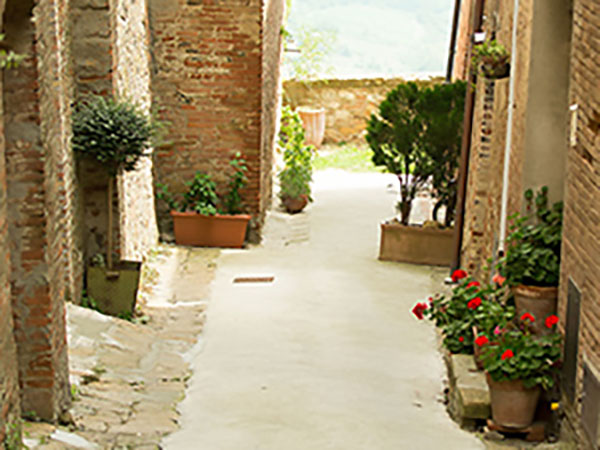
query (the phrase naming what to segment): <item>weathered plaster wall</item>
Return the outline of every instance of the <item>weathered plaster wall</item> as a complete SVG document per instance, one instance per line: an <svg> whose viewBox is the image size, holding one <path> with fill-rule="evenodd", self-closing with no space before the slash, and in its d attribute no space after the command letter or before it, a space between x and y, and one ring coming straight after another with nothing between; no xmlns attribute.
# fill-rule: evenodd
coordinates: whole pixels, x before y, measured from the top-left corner
<svg viewBox="0 0 600 450"><path fill-rule="evenodd" d="M223 0L218 2L193 0L149 0L153 44L152 86L154 102L158 106L161 119L169 122L167 142L155 150L155 178L159 182L168 184L173 192L184 192L184 182L191 179L196 171L211 173L221 192L226 188L229 160L239 151L244 155L248 163L248 185L243 194L246 205L255 218L251 226L256 232L260 223L261 171L262 48L262 33L263 17L261 0ZM165 205L159 204L159 223L162 230L170 229L171 223Z"/></svg>
<svg viewBox="0 0 600 450"><path fill-rule="evenodd" d="M406 81L400 78L384 79L378 78L376 79L333 80L322 80L311 82L285 81L283 86L284 92L284 103L294 108L301 106L308 106L316 108L324 108L326 112L326 118L325 143L336 144L344 142L364 142L367 122L373 112L377 110L380 103L385 99L386 95L400 83ZM443 79L436 79L429 81L417 80L417 82L426 84L439 82Z"/></svg>
<svg viewBox="0 0 600 450"><path fill-rule="evenodd" d="M597 163L600 159L600 91L598 87L600 80L600 62L596 56L600 53L600 18L597 1L592 0L575 0L574 8L571 65L571 78L570 103L579 105L576 127L576 144L568 147L568 167L565 198L565 212L563 233L562 266L559 307L561 319L565 320L567 316L568 282L572 280L581 293L581 313L579 337L578 367L575 404L571 405L565 400L566 408L579 440L578 447L584 449L591 448L590 441L581 424L583 389L583 365L585 361L597 373L600 369L600 330L598 325L600 320L600 180Z"/></svg>
<svg viewBox="0 0 600 450"><path fill-rule="evenodd" d="M274 153L277 124L279 119L280 79L280 66L282 54L282 39L280 30L283 22L285 4L283 0L266 0L264 8L263 43L263 57L262 68L263 74L262 101L261 172L261 184L260 209L262 213L270 207L272 196L272 188Z"/></svg>
<svg viewBox="0 0 600 450"><path fill-rule="evenodd" d="M113 33L113 85L117 97L129 99L135 103L143 113L149 116L151 104L150 79L150 63L148 18L146 2L142 0L111 0L111 17ZM135 171L125 173L119 179L120 242L121 256L125 260L141 261L147 253L158 241L158 231L156 221L152 168L152 149L148 149L148 157L141 160Z"/></svg>

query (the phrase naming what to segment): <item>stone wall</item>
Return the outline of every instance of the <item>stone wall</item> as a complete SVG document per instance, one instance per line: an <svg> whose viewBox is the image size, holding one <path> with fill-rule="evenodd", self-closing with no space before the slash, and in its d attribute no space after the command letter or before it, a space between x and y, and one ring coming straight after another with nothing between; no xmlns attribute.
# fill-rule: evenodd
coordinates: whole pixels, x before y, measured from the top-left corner
<svg viewBox="0 0 600 450"><path fill-rule="evenodd" d="M154 103L158 106L160 118L169 123L167 142L155 150L155 177L157 181L169 185L172 192L181 192L185 190L183 183L193 178L195 171L203 171L212 175L221 193L226 189L229 162L236 152L242 152L247 162L249 184L242 194L248 209L255 216L251 226L255 233L260 225L261 164L262 52L262 0L224 0L220 1L176 0L149 0L153 46L152 85ZM159 206L159 224L162 230L168 230L172 225L164 204Z"/></svg>
<svg viewBox="0 0 600 450"><path fill-rule="evenodd" d="M335 144L346 142L364 143L367 122L372 114L390 91L405 80L398 78L386 79L378 78L376 79L324 80L311 82L285 81L283 87L284 91L283 98L284 103L294 108L301 106L307 106L315 108L324 108L326 112L326 126L324 143ZM422 80L416 82L427 84L441 82L441 78L428 81Z"/></svg>
<svg viewBox="0 0 600 450"><path fill-rule="evenodd" d="M129 0L111 0L111 15L113 34L113 52L114 90L118 98L131 99L144 114L150 115L151 102L150 83L150 63L148 18L146 2L141 0L133 2ZM119 179L120 243L121 257L126 260L141 261L147 253L158 241L158 231L156 221L152 168L152 150L148 149L148 156L140 161L135 171L125 173Z"/></svg>
<svg viewBox="0 0 600 450"><path fill-rule="evenodd" d="M600 94L598 87L600 80L600 60L589 56L600 54L600 19L597 2L593 0L576 0L574 4L574 9L571 69L571 103L578 105L575 133L576 139L568 149L568 168L563 236L562 267L559 308L561 318L567 318L568 289L570 279L581 293L581 314L579 334L579 351L577 357L578 365L575 402L572 406L565 400L571 423L575 428L579 441L579 448L591 448L590 440L597 446L598 442L586 434L581 423L582 406L586 399L583 395L583 366L585 362L596 374L600 369L600 208L600 179L597 169L597 162L600 158Z"/></svg>
<svg viewBox="0 0 600 450"><path fill-rule="evenodd" d="M2 402L0 409L0 443L5 441L5 433L9 424L15 423L20 414L20 408L18 378L18 372L16 348L13 333L13 319L10 289L10 273L11 269L8 234L7 197L7 185L5 159L4 124L0 120L0 356L0 398ZM0 115L3 111L1 98L3 92L2 85L3 80L0 79ZM4 10L4 2L0 2L0 11Z"/></svg>
<svg viewBox="0 0 600 450"><path fill-rule="evenodd" d="M22 410L35 412L42 419L55 420L70 402L64 314L64 301L73 296L80 278L79 254L74 247L73 221L74 177L69 143L70 133L67 111L71 102L69 72L65 63L68 59L65 20L67 14L65 2L61 0L41 2L34 7L34 2L10 0L6 5L4 20L7 45L14 50L29 55L18 68L3 71L3 111L6 167L8 232L11 245L11 292L14 322L14 335L17 347L18 368Z"/></svg>
<svg viewBox="0 0 600 450"><path fill-rule="evenodd" d="M135 103L143 113L150 114L151 97L150 93L149 42L147 6L145 1L107 0L73 0L72 12L70 16L74 38L72 44L76 94L80 100L87 94L112 95ZM158 237L154 204L151 149L148 157L142 160L136 170L120 176L111 204L114 218L113 228L114 246L113 251L123 259L141 261L149 249L156 244ZM80 214L84 223L80 235L86 262L98 254L106 254L108 206L107 189L108 177L103 168L96 162L78 158L78 177L81 193L79 204Z"/></svg>
<svg viewBox="0 0 600 450"><path fill-rule="evenodd" d="M263 57L262 68L263 72L262 101L262 130L261 147L262 151L261 164L261 193L260 197L261 205L260 210L263 212L270 207L272 196L272 186L275 142L279 118L280 80L280 66L282 54L282 37L280 32L283 20L285 4L283 0L266 0L264 10L263 41Z"/></svg>

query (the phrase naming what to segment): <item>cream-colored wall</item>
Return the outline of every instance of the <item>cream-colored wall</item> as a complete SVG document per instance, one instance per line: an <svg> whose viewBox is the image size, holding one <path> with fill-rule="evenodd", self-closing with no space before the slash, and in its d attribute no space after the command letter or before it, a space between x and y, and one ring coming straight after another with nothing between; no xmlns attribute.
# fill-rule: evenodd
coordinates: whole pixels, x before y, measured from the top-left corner
<svg viewBox="0 0 600 450"><path fill-rule="evenodd" d="M528 101L526 118L525 155L523 174L523 187L536 189L542 186L548 186L551 201L561 200L563 196L567 153L568 125L569 60L570 56L571 29L570 0L535 0L534 6Z"/></svg>

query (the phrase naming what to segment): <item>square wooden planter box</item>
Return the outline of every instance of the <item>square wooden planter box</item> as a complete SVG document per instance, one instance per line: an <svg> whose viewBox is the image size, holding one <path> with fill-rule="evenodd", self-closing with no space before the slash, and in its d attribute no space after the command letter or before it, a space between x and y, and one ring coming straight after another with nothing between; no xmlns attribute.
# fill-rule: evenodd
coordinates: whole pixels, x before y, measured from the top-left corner
<svg viewBox="0 0 600 450"><path fill-rule="evenodd" d="M405 226L395 222L382 222L381 227L381 234L379 260L392 261L426 265L447 266L451 264L453 249L453 239L454 233L453 229L447 229L425 228L417 226Z"/></svg>

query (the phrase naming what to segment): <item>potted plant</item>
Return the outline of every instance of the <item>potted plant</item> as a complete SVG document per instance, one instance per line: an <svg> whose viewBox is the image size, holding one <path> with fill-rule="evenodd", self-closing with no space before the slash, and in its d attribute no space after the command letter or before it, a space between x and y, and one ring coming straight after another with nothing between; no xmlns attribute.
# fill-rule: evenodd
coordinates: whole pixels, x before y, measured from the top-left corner
<svg viewBox="0 0 600 450"><path fill-rule="evenodd" d="M492 38L474 46L474 53L472 58L472 62L476 72L489 79L499 79L508 77L510 73L510 54L505 47L496 40Z"/></svg>
<svg viewBox="0 0 600 450"><path fill-rule="evenodd" d="M228 192L222 200L217 196L217 187L210 175L198 171L192 180L185 183L188 189L178 201L169 191L167 185L158 184L157 196L169 205L174 225L175 240L178 245L235 248L241 248L244 243L248 226L251 216L243 213L243 203L240 191L247 183L246 173L248 169L241 154L237 152L230 162L230 166L233 170L228 187Z"/></svg>
<svg viewBox="0 0 600 450"><path fill-rule="evenodd" d="M149 156L148 150L159 126L133 105L124 101L118 101L109 97L91 96L78 103L74 111L72 125L73 133L72 142L73 150L83 157L89 158L101 164L108 176L107 187L107 227L106 258L99 256L88 266L86 274L87 293L97 302L100 311L116 316L121 315L131 315L134 309L139 279L140 263L124 261L114 264L113 255L113 215L114 187L116 178L124 172L134 170L140 158Z"/></svg>
<svg viewBox="0 0 600 450"><path fill-rule="evenodd" d="M443 203L447 205L446 224L450 225L452 221L456 194L456 174L458 165L465 86L464 82L426 87L413 82L399 84L379 106L378 113L372 115L368 123L366 139L373 153L374 165L385 167L388 172L395 174L399 182L400 194L398 205L400 220L389 220L381 223L381 239L379 259L434 265L449 265L452 253L453 231L436 226L420 227L408 226L413 202L418 193L433 183L433 192L441 197L436 212Z"/></svg>
<svg viewBox="0 0 600 450"><path fill-rule="evenodd" d="M547 390L553 386L558 375L561 355L562 337L556 328L559 318L553 314L541 319L548 333L540 336L534 334L530 325L537 319L529 313L524 313L518 320L499 332L495 337L495 345L487 345L483 353L483 364L490 390L492 417L496 424L508 428L523 429L532 423L540 394L542 389Z"/></svg>
<svg viewBox="0 0 600 450"><path fill-rule="evenodd" d="M542 187L534 197L533 191L529 190L525 192L525 197L528 213L523 216L517 215L512 217L515 221L511 228L511 232L507 239L507 247L504 257L500 259L498 267L501 274L506 278L506 282L512 289L518 315L528 312L537 317L545 317L556 312L560 272L563 206L562 202L557 202L549 209L548 204L548 187ZM544 332L537 322L534 326L535 331Z"/></svg>
<svg viewBox="0 0 600 450"><path fill-rule="evenodd" d="M304 133L298 114L294 112L288 107L284 107L282 112L281 129L279 135L279 145L283 152L284 167L278 174L280 188L279 197L282 204L288 213L293 214L301 212L311 200L312 160L314 153L314 147L305 144Z"/></svg>

